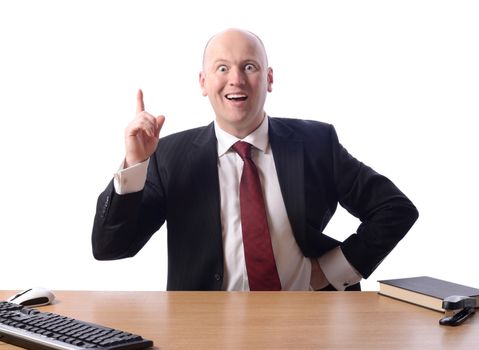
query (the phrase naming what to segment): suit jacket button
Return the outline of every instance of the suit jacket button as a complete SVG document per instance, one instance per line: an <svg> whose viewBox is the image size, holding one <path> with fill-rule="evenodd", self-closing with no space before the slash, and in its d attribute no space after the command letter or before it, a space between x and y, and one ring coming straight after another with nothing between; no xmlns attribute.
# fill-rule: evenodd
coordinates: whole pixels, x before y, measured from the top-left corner
<svg viewBox="0 0 479 350"><path fill-rule="evenodd" d="M216 281L220 281L221 279L221 275L217 273L214 275L214 277Z"/></svg>

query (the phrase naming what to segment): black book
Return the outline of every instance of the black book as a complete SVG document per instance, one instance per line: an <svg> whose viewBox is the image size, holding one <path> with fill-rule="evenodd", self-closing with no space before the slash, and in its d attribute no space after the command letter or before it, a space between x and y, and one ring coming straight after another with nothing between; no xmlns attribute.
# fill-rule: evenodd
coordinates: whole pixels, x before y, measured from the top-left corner
<svg viewBox="0 0 479 350"><path fill-rule="evenodd" d="M445 312L441 305L444 298L454 295L476 297L476 304L479 308L479 289L466 286L426 276L415 277L398 279L382 280L378 281L380 287L379 294L438 311Z"/></svg>

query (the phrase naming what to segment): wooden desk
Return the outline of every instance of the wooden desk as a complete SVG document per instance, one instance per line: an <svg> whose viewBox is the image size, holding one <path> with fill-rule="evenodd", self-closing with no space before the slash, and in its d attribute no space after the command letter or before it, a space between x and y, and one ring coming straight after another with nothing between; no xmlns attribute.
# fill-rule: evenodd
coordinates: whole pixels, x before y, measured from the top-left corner
<svg viewBox="0 0 479 350"><path fill-rule="evenodd" d="M479 345L479 313L458 327L445 327L438 324L441 313L422 308L378 295L374 292L257 292L251 293L229 292L91 292L57 291L54 305L38 308L43 311L49 311L135 333L154 341L156 348L164 350L173 349L319 349L477 349ZM0 301L5 299L14 292L0 291ZM0 343L0 350L18 349L8 344Z"/></svg>

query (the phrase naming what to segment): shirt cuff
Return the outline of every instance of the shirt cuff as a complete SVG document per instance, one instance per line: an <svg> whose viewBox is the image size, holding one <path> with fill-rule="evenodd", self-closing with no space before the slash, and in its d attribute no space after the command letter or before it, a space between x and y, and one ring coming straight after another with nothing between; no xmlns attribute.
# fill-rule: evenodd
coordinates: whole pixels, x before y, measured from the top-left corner
<svg viewBox="0 0 479 350"><path fill-rule="evenodd" d="M340 247L336 247L325 254L318 259L319 264L330 284L339 291L344 291L349 286L361 282L362 277L352 266L345 257Z"/></svg>
<svg viewBox="0 0 479 350"><path fill-rule="evenodd" d="M115 192L121 195L140 191L144 188L146 180L148 164L149 164L149 158L145 161L134 165L125 169L124 168L124 161L118 171L118 172L114 174L114 184Z"/></svg>

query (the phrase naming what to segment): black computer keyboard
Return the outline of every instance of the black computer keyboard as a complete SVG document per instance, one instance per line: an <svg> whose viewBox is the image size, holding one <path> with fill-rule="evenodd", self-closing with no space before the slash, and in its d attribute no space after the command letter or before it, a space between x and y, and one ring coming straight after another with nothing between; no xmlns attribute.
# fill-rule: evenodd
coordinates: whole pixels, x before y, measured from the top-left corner
<svg viewBox="0 0 479 350"><path fill-rule="evenodd" d="M48 312L41 312L35 309L8 302L0 302L0 341L29 349L77 349L128 350L148 348L153 346L153 342L142 338L141 336L91 323Z"/></svg>

